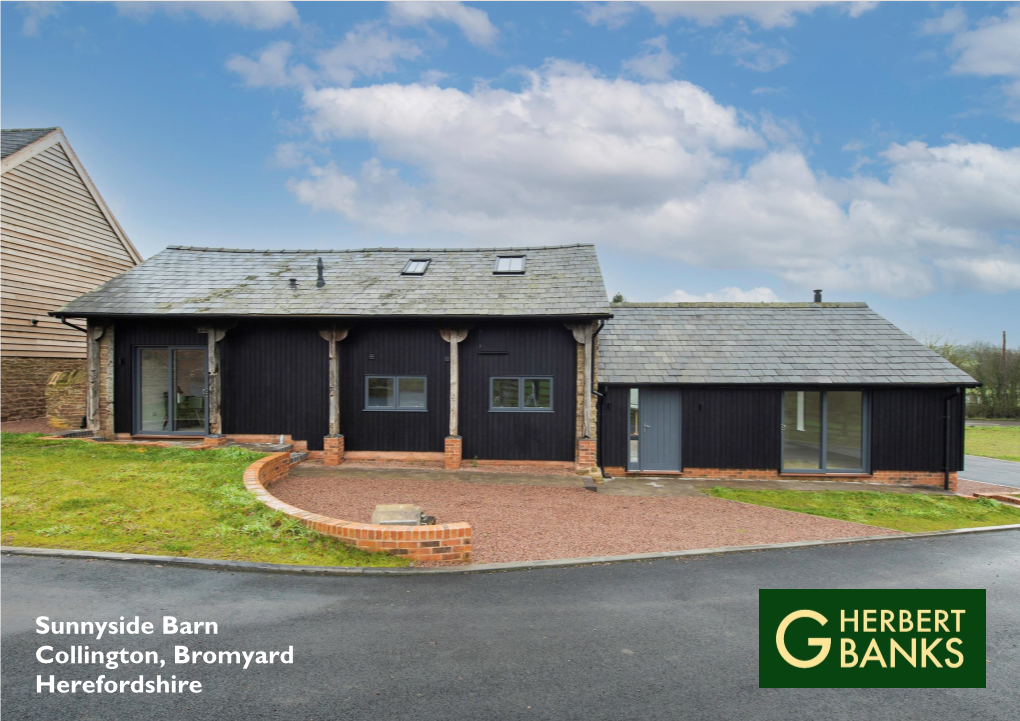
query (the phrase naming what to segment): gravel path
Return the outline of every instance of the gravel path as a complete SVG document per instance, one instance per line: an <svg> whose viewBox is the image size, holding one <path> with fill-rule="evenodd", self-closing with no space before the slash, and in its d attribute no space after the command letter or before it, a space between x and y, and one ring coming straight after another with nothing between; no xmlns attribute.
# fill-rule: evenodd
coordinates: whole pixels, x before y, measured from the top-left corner
<svg viewBox="0 0 1020 721"><path fill-rule="evenodd" d="M599 495L582 489L516 485L486 485L458 482L406 480L381 480L307 476L287 478L273 485L270 491L282 500L303 509L346 520L368 522L376 503L414 503L441 522L468 521L473 529L474 561L490 563L640 553L899 533L875 527L707 497L643 498Z"/></svg>

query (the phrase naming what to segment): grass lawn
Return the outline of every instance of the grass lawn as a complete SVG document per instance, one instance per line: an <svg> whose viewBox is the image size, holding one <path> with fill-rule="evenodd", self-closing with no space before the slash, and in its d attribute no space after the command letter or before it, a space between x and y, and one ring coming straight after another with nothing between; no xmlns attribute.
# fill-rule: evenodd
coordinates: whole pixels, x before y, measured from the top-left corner
<svg viewBox="0 0 1020 721"><path fill-rule="evenodd" d="M0 442L2 453L2 524L0 534L4 545L121 552L309 565L404 566L408 562L394 556L367 553L311 531L292 518L265 507L241 483L245 467L264 455L236 447L203 451L149 446L105 445L80 441L46 440L39 435L1 433Z"/></svg>
<svg viewBox="0 0 1020 721"><path fill-rule="evenodd" d="M749 490L717 486L708 492L715 497L903 531L918 532L1020 523L1020 509L988 499L969 499L961 497L914 494L888 493L873 491L789 491Z"/></svg>
<svg viewBox="0 0 1020 721"><path fill-rule="evenodd" d="M965 431L965 448L967 454L1020 462L1020 427L988 426L981 427L967 427Z"/></svg>

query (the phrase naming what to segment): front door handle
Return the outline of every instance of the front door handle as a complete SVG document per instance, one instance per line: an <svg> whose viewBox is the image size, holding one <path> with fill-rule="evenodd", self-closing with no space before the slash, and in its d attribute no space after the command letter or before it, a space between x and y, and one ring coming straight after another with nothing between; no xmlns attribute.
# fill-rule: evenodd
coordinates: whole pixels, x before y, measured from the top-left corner
<svg viewBox="0 0 1020 721"><path fill-rule="evenodd" d="M650 428L650 425L646 424L643 426L646 428Z"/></svg>

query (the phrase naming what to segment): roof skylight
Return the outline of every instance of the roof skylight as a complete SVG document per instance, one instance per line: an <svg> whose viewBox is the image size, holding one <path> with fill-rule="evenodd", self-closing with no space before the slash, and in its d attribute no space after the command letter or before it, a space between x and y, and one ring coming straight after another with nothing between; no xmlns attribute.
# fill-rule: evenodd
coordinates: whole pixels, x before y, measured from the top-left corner
<svg viewBox="0 0 1020 721"><path fill-rule="evenodd" d="M494 274L523 274L525 271L525 256L498 256L496 262Z"/></svg>
<svg viewBox="0 0 1020 721"><path fill-rule="evenodd" d="M402 272L403 275L424 275L430 263L430 259L426 258L422 259L412 259L407 262Z"/></svg>

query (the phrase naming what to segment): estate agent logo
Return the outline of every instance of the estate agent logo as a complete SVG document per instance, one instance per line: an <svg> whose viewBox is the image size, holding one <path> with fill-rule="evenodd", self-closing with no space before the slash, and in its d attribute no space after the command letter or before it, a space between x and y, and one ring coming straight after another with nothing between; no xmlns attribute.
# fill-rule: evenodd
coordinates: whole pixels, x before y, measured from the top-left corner
<svg viewBox="0 0 1020 721"><path fill-rule="evenodd" d="M759 688L984 688L986 684L986 625L985 590L913 590L881 589L871 590L763 589L759 591Z"/></svg>

